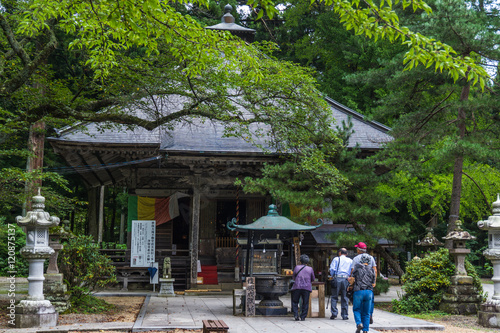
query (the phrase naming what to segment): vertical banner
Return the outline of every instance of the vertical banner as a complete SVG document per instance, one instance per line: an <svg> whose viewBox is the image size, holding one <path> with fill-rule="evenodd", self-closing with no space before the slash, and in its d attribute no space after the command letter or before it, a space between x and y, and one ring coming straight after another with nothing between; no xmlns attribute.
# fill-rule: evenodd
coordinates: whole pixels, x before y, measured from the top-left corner
<svg viewBox="0 0 500 333"><path fill-rule="evenodd" d="M156 225L155 220L132 220L131 243L131 256L130 267L149 267L155 260L155 231Z"/></svg>

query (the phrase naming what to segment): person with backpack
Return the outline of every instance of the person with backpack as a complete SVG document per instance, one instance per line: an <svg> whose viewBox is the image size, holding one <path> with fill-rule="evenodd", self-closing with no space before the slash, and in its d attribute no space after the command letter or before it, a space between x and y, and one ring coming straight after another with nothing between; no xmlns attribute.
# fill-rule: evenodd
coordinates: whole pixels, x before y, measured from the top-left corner
<svg viewBox="0 0 500 333"><path fill-rule="evenodd" d="M369 266L371 260L371 256L365 253L360 255L359 262L355 264L350 279L349 277L349 282L353 287L354 292L353 301L353 312L356 325L356 333L365 332L369 332L370 315L373 299L373 289L375 286L376 277L373 268Z"/></svg>

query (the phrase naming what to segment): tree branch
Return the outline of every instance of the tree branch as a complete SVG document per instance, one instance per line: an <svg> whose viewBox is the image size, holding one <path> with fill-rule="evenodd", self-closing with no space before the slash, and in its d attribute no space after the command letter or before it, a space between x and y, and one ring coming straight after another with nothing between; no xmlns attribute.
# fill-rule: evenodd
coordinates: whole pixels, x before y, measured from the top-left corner
<svg viewBox="0 0 500 333"><path fill-rule="evenodd" d="M56 48L58 43L55 35L52 30L48 30L47 33L49 37L49 41L45 44L41 50L33 60L26 63L22 70L17 73L12 79L8 80L1 85L0 86L0 96L8 96L16 91L30 79L33 74L38 68L49 56Z"/></svg>
<svg viewBox="0 0 500 333"><path fill-rule="evenodd" d="M30 62L30 60L29 56L22 46L17 40L4 15L3 16L0 11L0 25L7 39L9 44L12 48L12 50L16 53L26 67Z"/></svg>
<svg viewBox="0 0 500 333"><path fill-rule="evenodd" d="M489 210L490 206L490 203L489 203L487 198L485 194L481 188L478 184L472 177L462 170L462 174L464 174L466 176L474 183L481 193L482 194L485 201L485 203Z"/></svg>

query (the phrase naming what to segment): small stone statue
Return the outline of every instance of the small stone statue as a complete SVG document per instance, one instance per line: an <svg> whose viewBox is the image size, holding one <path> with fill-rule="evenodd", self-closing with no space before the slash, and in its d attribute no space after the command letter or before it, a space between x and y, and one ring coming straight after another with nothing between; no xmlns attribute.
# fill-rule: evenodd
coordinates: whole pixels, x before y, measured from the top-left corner
<svg viewBox="0 0 500 333"><path fill-rule="evenodd" d="M166 279L170 278L172 274L171 271L171 261L170 257L165 257L163 265L163 278L167 278Z"/></svg>
<svg viewBox="0 0 500 333"><path fill-rule="evenodd" d="M171 259L170 257L166 257L164 258L163 267L163 272L162 276L159 280L160 284L160 290L158 296L163 297L168 297L175 296L174 288L173 284L175 280L172 276Z"/></svg>

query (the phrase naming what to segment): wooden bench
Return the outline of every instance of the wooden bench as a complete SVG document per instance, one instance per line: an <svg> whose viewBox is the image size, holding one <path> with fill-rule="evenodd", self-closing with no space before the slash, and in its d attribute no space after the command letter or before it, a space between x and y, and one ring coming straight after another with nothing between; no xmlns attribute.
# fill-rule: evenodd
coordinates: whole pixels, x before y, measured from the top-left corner
<svg viewBox="0 0 500 333"><path fill-rule="evenodd" d="M150 283L150 277L147 268L131 267L125 266L127 267L117 267L116 275L118 281L122 283L122 291L128 291L128 283L131 282Z"/></svg>
<svg viewBox="0 0 500 333"><path fill-rule="evenodd" d="M203 333L210 333L215 332L213 333L224 332L228 332L229 327L226 325L224 321L220 320L203 320Z"/></svg>

